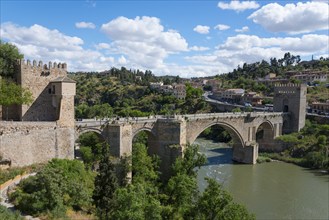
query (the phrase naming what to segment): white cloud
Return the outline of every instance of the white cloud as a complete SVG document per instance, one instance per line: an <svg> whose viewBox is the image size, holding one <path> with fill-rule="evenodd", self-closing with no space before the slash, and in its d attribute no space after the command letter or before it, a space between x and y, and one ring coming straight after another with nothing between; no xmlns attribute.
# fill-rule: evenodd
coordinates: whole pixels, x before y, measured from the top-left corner
<svg viewBox="0 0 329 220"><path fill-rule="evenodd" d="M110 47L110 44L106 43L100 43L96 45L95 46L95 47L97 50L110 49L111 45Z"/></svg>
<svg viewBox="0 0 329 220"><path fill-rule="evenodd" d="M84 43L81 38L68 36L56 30L51 30L45 27L36 24L29 27L23 27L10 23L1 24L0 34L2 38L7 40L17 46L20 52L24 54L25 59L38 59L46 62L50 61L55 62L67 62L69 71L80 71L78 70L87 71L91 70L94 71L108 69L114 65L114 57L107 57L97 51L91 50L87 50L82 47Z"/></svg>
<svg viewBox="0 0 329 220"><path fill-rule="evenodd" d="M241 1L241 2L238 0L233 0L229 3L223 2L219 2L218 5L218 7L225 10L227 9L234 10L238 12L240 12L249 9L256 9L260 7L258 3L254 1Z"/></svg>
<svg viewBox="0 0 329 220"><path fill-rule="evenodd" d="M1 37L9 39L15 42L24 42L24 44L30 44L38 46L39 45L47 47L51 50L51 49L55 48L72 49L76 49L80 47L84 43L82 39L77 37L66 36L55 29L54 30L50 30L42 26L35 24L28 28L19 26L12 23L2 23L1 26Z"/></svg>
<svg viewBox="0 0 329 220"><path fill-rule="evenodd" d="M213 52L205 55L185 56L186 61L192 63L191 68L195 66L205 66L204 73L208 75L229 72L231 71L239 65L241 66L245 63L251 63L261 61L262 59L269 61L271 57L282 58L286 52L303 57L308 56L315 55L315 57L326 57L322 54L327 54L329 50L329 36L325 35L318 35L312 34L304 35L300 37L273 38L263 38L253 35L243 35L241 34L236 36L230 37L223 43L217 46L216 50Z"/></svg>
<svg viewBox="0 0 329 220"><path fill-rule="evenodd" d="M232 37L227 38L226 42L218 46L219 49L223 49L231 51L239 51L257 47L258 48L278 48L284 52L299 53L299 55L307 54L324 53L329 50L329 36L325 35L308 34L301 37L297 37L291 38L293 37L279 38L261 38L257 36L253 35L239 35Z"/></svg>
<svg viewBox="0 0 329 220"><path fill-rule="evenodd" d="M287 4L284 6L282 6L277 3L271 3L264 6L260 9L251 14L248 18L254 20L252 21L263 26L267 30L273 32L285 32L291 34L307 33L312 32L318 30L325 30L329 29L329 23L328 19L329 15L329 7L328 3L322 2L308 2L302 3L300 2L296 4Z"/></svg>
<svg viewBox="0 0 329 220"><path fill-rule="evenodd" d="M221 43L213 50L207 47L199 46L188 47L186 40L176 31L163 29L159 19L154 18L140 19L122 19L119 23L117 19L110 21L110 30L105 26L103 31L113 40L108 42L100 42L94 45L95 49L84 49L84 42L81 38L64 34L57 30L52 30L39 25L33 25L29 27L23 27L10 23L1 24L0 34L3 39L15 44L27 59L39 59L45 62L51 61L56 62L67 62L69 71L101 71L109 69L113 66L144 70L149 69L157 75L171 74L183 77L200 76L208 76L231 71L239 65L243 65L244 62L251 63L264 59L268 60L272 57L281 58L287 51L295 55L321 57L329 53L329 35L309 34L296 37L270 37L266 38L253 35L241 34L227 38L225 42ZM175 63L166 63L166 58L175 53ZM181 58L176 54L185 51L184 65L179 64ZM134 29L130 29L125 22L130 23ZM155 28L150 31L146 26ZM128 33L135 33L130 37Z"/></svg>
<svg viewBox="0 0 329 220"><path fill-rule="evenodd" d="M193 30L194 31L200 34L208 34L209 32L210 27L208 26L197 25Z"/></svg>
<svg viewBox="0 0 329 220"><path fill-rule="evenodd" d="M110 44L111 52L122 54L129 58L130 64L136 68L141 66L145 68L158 68L163 67L165 58L170 54L174 53L178 53L182 51L188 51L188 45L186 41L177 31L171 30L165 31L158 18L144 16L142 17L136 17L135 19L131 19L124 17L119 17L110 21L107 23L102 25L101 29L113 42Z"/></svg>
<svg viewBox="0 0 329 220"><path fill-rule="evenodd" d="M96 26L94 26L96 25L90 22L78 22L74 24L76 25L75 26L78 28L84 28L95 29Z"/></svg>
<svg viewBox="0 0 329 220"><path fill-rule="evenodd" d="M163 31L163 27L160 23L160 19L155 17L151 17L143 16L142 18L138 16L134 19L131 19L121 16L101 26L101 30L109 36L112 40L145 41L147 40L151 41L155 39L154 38L160 36Z"/></svg>
<svg viewBox="0 0 329 220"><path fill-rule="evenodd" d="M123 56L122 56L118 59L118 63L122 65L128 64L127 63L127 61L125 57Z"/></svg>
<svg viewBox="0 0 329 220"><path fill-rule="evenodd" d="M211 48L205 47L199 46L201 47L195 46L193 46L188 49L191 51L206 51L210 49Z"/></svg>
<svg viewBox="0 0 329 220"><path fill-rule="evenodd" d="M245 26L240 29L235 29L235 32L237 32L241 33L249 31L249 27L247 26Z"/></svg>
<svg viewBox="0 0 329 220"><path fill-rule="evenodd" d="M230 26L222 24L219 24L215 26L214 29L217 29L221 31L230 29Z"/></svg>

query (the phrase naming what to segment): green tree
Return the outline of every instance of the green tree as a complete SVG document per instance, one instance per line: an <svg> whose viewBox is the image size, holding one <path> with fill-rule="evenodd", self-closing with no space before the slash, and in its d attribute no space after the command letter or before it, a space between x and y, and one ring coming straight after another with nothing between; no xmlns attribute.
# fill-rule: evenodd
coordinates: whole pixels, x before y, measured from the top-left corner
<svg viewBox="0 0 329 220"><path fill-rule="evenodd" d="M233 109L232 108L232 112L237 113L238 112L242 112L240 108L238 107Z"/></svg>
<svg viewBox="0 0 329 220"><path fill-rule="evenodd" d="M53 159L47 164L43 170L39 172L36 176L30 177L22 181L16 191L11 196L18 209L28 214L32 214L33 215L50 212L56 218L65 216L66 210L68 208L79 210L84 209L82 208L90 209L91 198L93 187L93 176L90 172L86 171L82 163L76 160L69 160Z"/></svg>
<svg viewBox="0 0 329 220"><path fill-rule="evenodd" d="M114 198L114 194L116 190L119 186L117 177L115 171L115 167L110 158L110 153L108 145L103 145L102 158L99 165L99 172L95 179L95 184L94 182L95 188L93 194L93 201L97 209L97 214L99 219L103 219L108 220L112 214L115 202Z"/></svg>
<svg viewBox="0 0 329 220"><path fill-rule="evenodd" d="M167 195L165 202L167 213L165 213L165 218L174 219L180 219L187 218L191 210L197 199L199 193L196 179L197 175L197 171L195 168L203 165L206 161L206 157L203 155L198 153L198 145L188 145L184 153L184 158L177 158L172 168L172 175L164 189L165 193L163 193Z"/></svg>
<svg viewBox="0 0 329 220"><path fill-rule="evenodd" d="M12 82L8 81L4 79L0 80L0 105L5 106L6 108L6 117L8 121L8 107L15 104L18 105L25 104L29 104L33 101L32 94L29 90L23 88Z"/></svg>
<svg viewBox="0 0 329 220"><path fill-rule="evenodd" d="M80 144L80 152L82 159L87 167L89 168L94 164L101 159L104 140L102 139L100 135L99 135L94 132L88 132L81 135L80 136L78 141Z"/></svg>
<svg viewBox="0 0 329 220"><path fill-rule="evenodd" d="M132 160L132 165L133 183L141 182L144 183L150 183L151 186L155 184L158 180L159 176L158 169L158 162L157 158L152 157L148 156L147 149L145 145L141 143L136 143L133 145Z"/></svg>
<svg viewBox="0 0 329 220"><path fill-rule="evenodd" d="M234 219L248 220L255 219L254 215L250 214L244 206L234 203L232 198L228 192L224 190L222 186L218 183L214 179L206 178L208 185L202 195L198 200L195 207L192 212L192 216L196 219L205 220L216 220L225 219L229 220Z"/></svg>
<svg viewBox="0 0 329 220"><path fill-rule="evenodd" d="M113 212L111 219L124 220L128 219L135 220L154 220L161 219L161 215L162 209L161 204L158 198L149 193L150 190L148 185L141 183L134 183L136 184L131 184L126 187L118 189L115 193L115 200L114 198L115 203L112 208Z"/></svg>
<svg viewBox="0 0 329 220"><path fill-rule="evenodd" d="M205 155L198 153L199 147L198 145L187 145L182 158L177 158L173 166L173 175L180 174L187 174L185 175L196 177L198 171L194 168L199 168L206 163L207 159L206 159Z"/></svg>
<svg viewBox="0 0 329 220"><path fill-rule="evenodd" d="M4 43L0 38L0 76L12 78L15 73L17 62L17 60L21 59L24 57L23 54L20 54L17 47L16 46L9 43Z"/></svg>
<svg viewBox="0 0 329 220"><path fill-rule="evenodd" d="M20 214L18 211L14 212L13 212L5 207L1 205L0 206L0 219L9 220L24 220L24 219Z"/></svg>

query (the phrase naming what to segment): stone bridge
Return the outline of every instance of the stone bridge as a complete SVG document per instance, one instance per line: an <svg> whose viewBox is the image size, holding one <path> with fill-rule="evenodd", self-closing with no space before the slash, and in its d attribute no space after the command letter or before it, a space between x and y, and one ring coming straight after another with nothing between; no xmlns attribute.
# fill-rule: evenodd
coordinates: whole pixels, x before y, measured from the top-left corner
<svg viewBox="0 0 329 220"><path fill-rule="evenodd" d="M275 112L253 112L249 113L215 113L186 115L166 116L156 116L131 118L115 118L104 120L94 120L88 119L76 122L76 127L77 137L81 134L87 132L95 132L102 136L109 145L112 156L119 157L125 155L131 155L132 151L132 142L135 135L142 131L147 131L148 135L149 154L158 154L162 162L160 166L162 172L167 172L170 166L177 156L181 156L188 143L192 144L195 140L205 129L214 125L219 125L229 132L233 140L233 160L244 163L255 164L258 156L258 147L272 149L274 148L273 143L274 138L281 135L285 118L289 118L289 113ZM262 134L256 137L257 131Z"/></svg>

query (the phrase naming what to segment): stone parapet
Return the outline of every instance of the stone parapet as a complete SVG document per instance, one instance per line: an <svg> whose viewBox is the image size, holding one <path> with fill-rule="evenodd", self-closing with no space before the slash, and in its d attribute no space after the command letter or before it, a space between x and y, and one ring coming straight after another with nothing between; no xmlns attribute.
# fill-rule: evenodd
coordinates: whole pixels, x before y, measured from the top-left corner
<svg viewBox="0 0 329 220"><path fill-rule="evenodd" d="M74 151L75 133L74 128L65 128L58 126L56 122L8 122L2 121L0 124L0 152L3 158L11 161L11 166L24 166L47 161L53 158L61 158L74 159Z"/></svg>

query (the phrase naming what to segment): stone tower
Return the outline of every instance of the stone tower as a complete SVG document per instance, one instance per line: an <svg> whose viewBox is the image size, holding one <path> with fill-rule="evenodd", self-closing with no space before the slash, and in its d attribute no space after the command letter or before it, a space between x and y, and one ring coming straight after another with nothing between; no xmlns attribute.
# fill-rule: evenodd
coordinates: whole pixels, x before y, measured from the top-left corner
<svg viewBox="0 0 329 220"><path fill-rule="evenodd" d="M48 65L41 62L36 63L35 59L32 63L29 61L19 60L17 64L17 69L15 77L17 84L32 91L33 101L30 105L10 106L9 119L19 121L60 121L64 123L74 124L74 106L75 82L67 77L67 67L66 63L60 64L49 62Z"/></svg>
<svg viewBox="0 0 329 220"><path fill-rule="evenodd" d="M284 120L282 131L284 133L298 132L305 126L306 108L306 98L307 88L305 84L279 84L274 86L274 98L273 103L275 112L287 112L291 114Z"/></svg>

